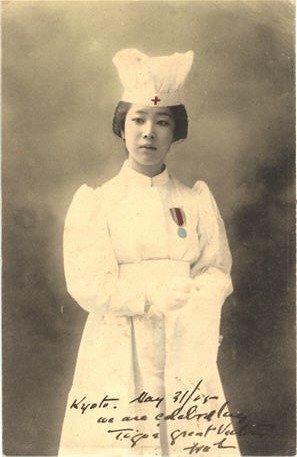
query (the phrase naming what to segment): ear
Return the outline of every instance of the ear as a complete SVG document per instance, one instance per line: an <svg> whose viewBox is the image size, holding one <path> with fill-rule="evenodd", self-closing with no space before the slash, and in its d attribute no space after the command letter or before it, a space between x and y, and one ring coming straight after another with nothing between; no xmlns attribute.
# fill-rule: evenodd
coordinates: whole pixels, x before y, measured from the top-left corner
<svg viewBox="0 0 297 457"><path fill-rule="evenodd" d="M124 130L121 130L121 137L123 140L124 141L125 141L125 137Z"/></svg>

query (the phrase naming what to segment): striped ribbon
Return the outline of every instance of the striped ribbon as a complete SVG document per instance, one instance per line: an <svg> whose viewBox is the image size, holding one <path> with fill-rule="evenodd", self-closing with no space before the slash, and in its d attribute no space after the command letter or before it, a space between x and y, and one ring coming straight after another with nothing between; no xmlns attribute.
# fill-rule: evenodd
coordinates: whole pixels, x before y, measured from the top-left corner
<svg viewBox="0 0 297 457"><path fill-rule="evenodd" d="M182 208L178 208L174 207L175 208L170 208L170 212L172 217L174 221L178 226L182 226L184 225L186 221L185 214Z"/></svg>

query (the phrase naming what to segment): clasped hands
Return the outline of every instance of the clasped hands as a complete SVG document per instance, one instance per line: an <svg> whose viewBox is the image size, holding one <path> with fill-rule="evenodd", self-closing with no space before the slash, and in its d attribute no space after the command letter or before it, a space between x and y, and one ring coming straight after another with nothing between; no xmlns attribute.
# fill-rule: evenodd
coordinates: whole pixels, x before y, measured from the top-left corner
<svg viewBox="0 0 297 457"><path fill-rule="evenodd" d="M147 285L146 293L146 297L149 307L149 313L159 314L163 315L170 311L175 311L185 306L189 301L192 293L196 288L195 282L192 278L175 277L168 282L166 280L162 281L154 280Z"/></svg>

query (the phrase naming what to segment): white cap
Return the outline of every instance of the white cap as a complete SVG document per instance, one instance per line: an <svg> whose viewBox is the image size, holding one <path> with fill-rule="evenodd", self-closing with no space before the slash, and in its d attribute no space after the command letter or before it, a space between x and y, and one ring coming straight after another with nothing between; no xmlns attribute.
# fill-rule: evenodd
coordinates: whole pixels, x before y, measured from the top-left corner
<svg viewBox="0 0 297 457"><path fill-rule="evenodd" d="M150 57L135 49L123 49L115 54L113 58L113 62L117 68L121 82L124 87L124 92L121 100L135 104L139 104L149 106L171 106L183 104L182 89L193 62L194 54L193 50L185 53L175 53L169 56Z"/></svg>

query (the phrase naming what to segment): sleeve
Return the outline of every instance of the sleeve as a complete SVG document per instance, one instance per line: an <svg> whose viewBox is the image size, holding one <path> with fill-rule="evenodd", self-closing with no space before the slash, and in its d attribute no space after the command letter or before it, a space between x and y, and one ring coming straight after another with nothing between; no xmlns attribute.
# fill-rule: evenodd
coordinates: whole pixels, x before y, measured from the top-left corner
<svg viewBox="0 0 297 457"><path fill-rule="evenodd" d="M144 313L145 305L145 294L141 285L132 287L119 279L119 269L118 264L111 241L107 221L105 215L103 199L99 189L93 189L83 184L76 192L68 210L65 221L63 240L63 247L64 267L67 290L80 306L89 312L98 312L102 313L109 308L114 314L127 316Z"/></svg>
<svg viewBox="0 0 297 457"><path fill-rule="evenodd" d="M221 306L227 297L233 290L230 272L231 272L232 261L224 224L215 201L205 182L199 181L194 185L194 190L197 194L198 200L198 215L197 234L199 239L200 249L200 255L196 262L191 267L191 275L194 280L197 292L197 300L202 301L207 306Z"/></svg>

